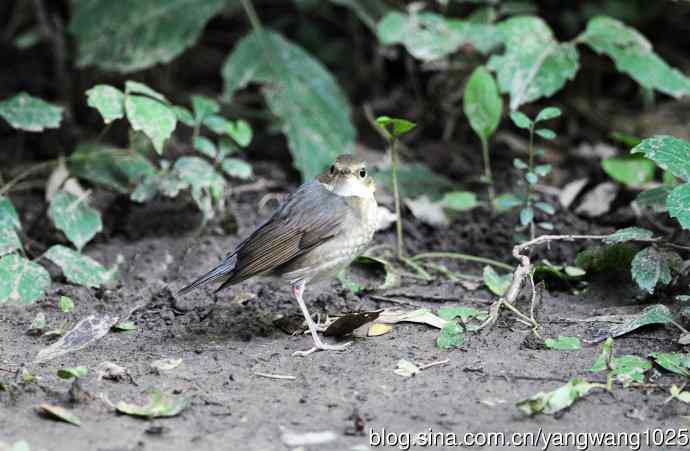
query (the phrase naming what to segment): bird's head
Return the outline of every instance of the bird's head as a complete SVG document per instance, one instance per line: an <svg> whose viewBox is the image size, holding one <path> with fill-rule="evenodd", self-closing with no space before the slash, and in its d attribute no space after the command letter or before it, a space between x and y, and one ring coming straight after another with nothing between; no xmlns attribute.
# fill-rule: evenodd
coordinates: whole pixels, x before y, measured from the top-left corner
<svg viewBox="0 0 690 451"><path fill-rule="evenodd" d="M337 157L335 161L318 179L327 189L340 196L352 196L366 198L373 198L375 190L375 182L369 175L364 162L349 154L345 154Z"/></svg>

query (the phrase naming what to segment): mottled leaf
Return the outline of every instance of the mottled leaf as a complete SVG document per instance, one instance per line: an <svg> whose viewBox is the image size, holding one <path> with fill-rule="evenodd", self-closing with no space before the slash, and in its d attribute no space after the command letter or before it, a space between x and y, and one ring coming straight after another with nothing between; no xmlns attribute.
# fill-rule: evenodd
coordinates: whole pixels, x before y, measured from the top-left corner
<svg viewBox="0 0 690 451"><path fill-rule="evenodd" d="M546 347L550 349L568 351L573 350L577 350L581 349L582 345L580 340L578 337L566 336L558 336L558 339L546 339L544 343Z"/></svg>
<svg viewBox="0 0 690 451"><path fill-rule="evenodd" d="M667 285L671 280L671 265L668 259L668 254L661 252L650 246L640 251L633 259L631 263L631 273L633 278L640 288L647 291L652 295L657 284Z"/></svg>
<svg viewBox="0 0 690 451"><path fill-rule="evenodd" d="M134 150L114 148L106 146L93 144L82 144L75 150L67 161L70 174L82 179L105 186L123 194L130 192L143 178L156 174L156 169L150 161Z"/></svg>
<svg viewBox="0 0 690 451"><path fill-rule="evenodd" d="M674 188L668 196L667 203L668 212L671 217L677 219L683 228L690 231L690 183L686 183Z"/></svg>
<svg viewBox="0 0 690 451"><path fill-rule="evenodd" d="M49 273L41 266L19 255L11 254L0 258L0 304L10 304L19 305L32 303L42 296L45 290L49 287L51 282Z"/></svg>
<svg viewBox="0 0 690 451"><path fill-rule="evenodd" d="M44 256L61 268L67 280L73 283L94 288L113 280L116 274L116 268L108 270L99 263L88 256L79 253L71 249L61 245L55 245L47 250Z"/></svg>
<svg viewBox="0 0 690 451"><path fill-rule="evenodd" d="M103 227L100 214L98 211L88 206L85 198L79 198L73 194L62 191L57 191L53 197L48 210L48 215L58 229L62 231L65 235L80 251Z"/></svg>
<svg viewBox="0 0 690 451"><path fill-rule="evenodd" d="M439 349L445 350L459 348L464 344L464 331L463 327L456 323L451 321L446 324L441 330L438 337L437 336L436 344Z"/></svg>
<svg viewBox="0 0 690 451"><path fill-rule="evenodd" d="M157 152L162 154L165 141L170 137L175 129L177 121L177 117L174 110L166 104L158 100L141 95L130 95L125 96L125 107L128 119L133 130L138 131L142 131L152 142Z"/></svg>
<svg viewBox="0 0 690 451"><path fill-rule="evenodd" d="M550 392L540 392L530 398L520 401L516 405L520 410L529 415L535 415L540 413L549 414L554 414L570 406L579 398L585 395L595 386L580 378L573 378L566 384Z"/></svg>
<svg viewBox="0 0 690 451"><path fill-rule="evenodd" d="M675 176L682 179L687 182L690 182L690 143L672 136L666 135L658 135L644 140L630 151L634 154L641 153L647 158L654 161L662 169L670 172Z"/></svg>
<svg viewBox="0 0 690 451"><path fill-rule="evenodd" d="M606 244L611 244L637 240L651 240L653 237L653 232L649 230L643 228L635 227L629 227L620 229L603 239Z"/></svg>
<svg viewBox="0 0 690 451"><path fill-rule="evenodd" d="M47 129L54 128L58 128L62 119L63 108L55 106L40 99L32 96L24 92L22 92L4 101L0 102L0 117L4 118L13 128L31 132L41 132Z"/></svg>
<svg viewBox="0 0 690 451"><path fill-rule="evenodd" d="M118 402L115 406L117 411L128 415L149 418L153 418L170 417L178 415L191 404L191 400L183 396L164 396L158 389L153 389L148 392L149 399L146 404L140 405L129 403L122 401Z"/></svg>
<svg viewBox="0 0 690 451"><path fill-rule="evenodd" d="M17 233L17 231L21 229L21 225L17 213L8 197L2 196L0 194L0 257L14 251L22 248L21 242Z"/></svg>
<svg viewBox="0 0 690 451"><path fill-rule="evenodd" d="M87 99L87 104L92 107L97 109L103 118L104 121L107 125L113 121L124 117L124 93L115 87L107 85L97 85L86 91Z"/></svg>
<svg viewBox="0 0 690 451"><path fill-rule="evenodd" d="M658 365L667 370L686 378L690 378L690 354L656 352L652 352L650 355Z"/></svg>

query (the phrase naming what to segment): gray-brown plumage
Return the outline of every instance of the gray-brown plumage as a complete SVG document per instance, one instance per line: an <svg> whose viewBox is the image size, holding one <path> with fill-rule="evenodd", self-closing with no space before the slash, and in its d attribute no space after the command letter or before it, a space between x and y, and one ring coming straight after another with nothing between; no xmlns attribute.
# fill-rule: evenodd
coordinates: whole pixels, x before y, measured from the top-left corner
<svg viewBox="0 0 690 451"><path fill-rule="evenodd" d="M275 212L216 267L180 291L185 293L210 281L222 281L217 291L258 275L273 275L281 277L289 283L307 321L315 345L311 350L295 353L305 355L317 350L343 350L348 344L336 346L323 343L320 339L302 297L306 284L328 279L345 267L366 248L372 237L376 228L378 208L374 196L375 186L373 180L368 176L364 163L350 155L340 155L328 170L316 179L300 186Z"/></svg>

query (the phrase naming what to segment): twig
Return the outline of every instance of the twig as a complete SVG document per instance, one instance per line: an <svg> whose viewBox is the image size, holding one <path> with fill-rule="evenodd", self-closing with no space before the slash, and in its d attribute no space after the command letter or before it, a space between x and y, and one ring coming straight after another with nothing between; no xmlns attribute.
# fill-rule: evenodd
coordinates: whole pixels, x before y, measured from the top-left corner
<svg viewBox="0 0 690 451"><path fill-rule="evenodd" d="M379 301L386 302L403 305L407 305L419 308L425 308L421 305L410 301L401 300L385 296L375 295L369 295L368 297L374 300Z"/></svg>
<svg viewBox="0 0 690 451"><path fill-rule="evenodd" d="M444 360L438 361L423 365L422 365L418 367L420 371L423 370L436 366L444 365L450 362L449 358Z"/></svg>
<svg viewBox="0 0 690 451"><path fill-rule="evenodd" d="M413 261L422 259L433 258L441 258L456 259L483 263L512 271L514 267L508 264L491 259L467 254L451 252L427 252L418 254L410 258Z"/></svg>
<svg viewBox="0 0 690 451"><path fill-rule="evenodd" d="M260 372L256 372L254 373L257 377L258 376L271 379L284 380L296 380L296 377L291 375L282 375L272 374Z"/></svg>

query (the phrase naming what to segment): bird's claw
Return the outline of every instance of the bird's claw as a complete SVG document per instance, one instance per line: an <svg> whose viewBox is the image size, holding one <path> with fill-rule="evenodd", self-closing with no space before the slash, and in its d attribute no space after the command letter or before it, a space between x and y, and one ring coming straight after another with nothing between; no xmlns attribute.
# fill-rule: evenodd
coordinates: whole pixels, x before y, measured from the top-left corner
<svg viewBox="0 0 690 451"><path fill-rule="evenodd" d="M307 356L315 352L320 351L343 351L349 347L353 342L348 342L343 344L337 345L333 345L321 342L317 342L314 347L308 350L304 351L295 351L292 356Z"/></svg>

